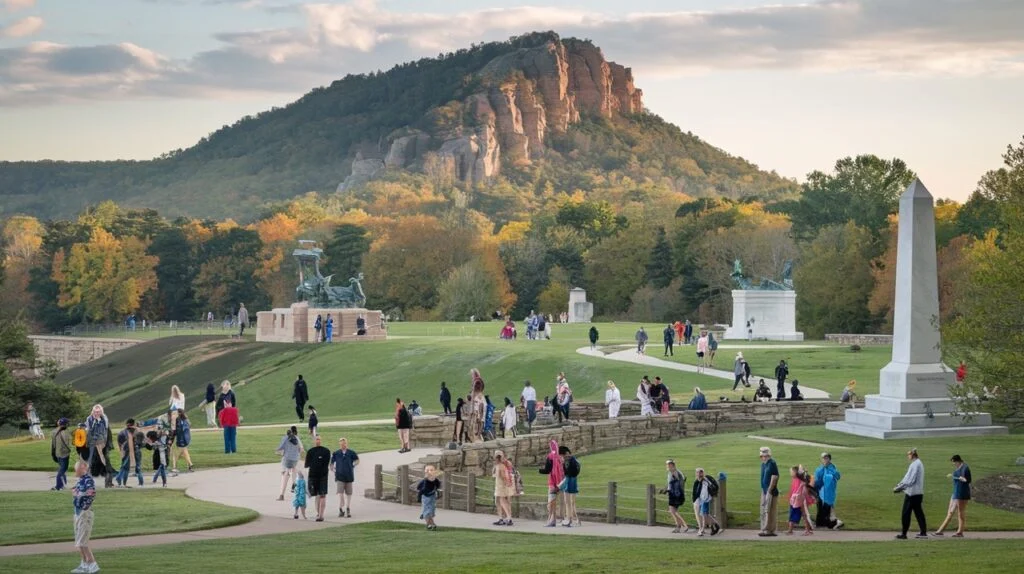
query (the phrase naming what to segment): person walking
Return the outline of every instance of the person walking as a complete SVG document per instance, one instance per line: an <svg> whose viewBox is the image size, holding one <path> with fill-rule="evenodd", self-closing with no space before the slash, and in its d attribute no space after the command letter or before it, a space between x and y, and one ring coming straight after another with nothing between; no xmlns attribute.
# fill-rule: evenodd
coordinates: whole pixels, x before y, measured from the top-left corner
<svg viewBox="0 0 1024 574"><path fill-rule="evenodd" d="M109 422L104 413L102 405L96 404L92 409L90 416L86 419L88 455L85 460L90 464L90 474L94 476L104 475L109 462L107 457L110 447L107 437L110 433Z"/></svg>
<svg viewBox="0 0 1024 574"><path fill-rule="evenodd" d="M446 384L443 380L441 383L439 399L442 406L443 412L444 415L449 416L452 414L451 403L451 395L450 390L446 386Z"/></svg>
<svg viewBox="0 0 1024 574"><path fill-rule="evenodd" d="M786 395L785 386L785 382L789 372L788 366L785 360L780 360L780 364L775 367L775 377L777 381L777 388L776 401L784 400Z"/></svg>
<svg viewBox="0 0 1024 574"><path fill-rule="evenodd" d="M677 320L673 325L674 330L676 335L675 340L680 342L684 341L684 327L683 323Z"/></svg>
<svg viewBox="0 0 1024 574"><path fill-rule="evenodd" d="M436 505L438 493L442 487L442 483L439 477L439 473L434 465L427 465L424 469L424 478L417 483L417 493L421 503L421 510L420 519L425 520L427 530L436 530L437 526L434 520L436 513Z"/></svg>
<svg viewBox="0 0 1024 574"><path fill-rule="evenodd" d="M663 356L674 356L673 347L675 340L675 333L670 323L666 327L663 332L664 352Z"/></svg>
<svg viewBox="0 0 1024 574"><path fill-rule="evenodd" d="M697 373L699 374L704 372L707 368L708 340L708 334L706 331L701 333L700 337L698 337L696 345L697 367Z"/></svg>
<svg viewBox="0 0 1024 574"><path fill-rule="evenodd" d="M74 521L74 544L81 556L81 561L79 566L70 572L75 573L93 573L101 571L89 547L89 543L94 523L94 517L92 507L96 493L95 483L89 472L89 466L87 462L80 460L75 464L75 474L78 480L72 490L73 495Z"/></svg>
<svg viewBox="0 0 1024 574"><path fill-rule="evenodd" d="M762 447L758 450L761 461L761 472L760 531L758 536L765 537L776 537L777 521L777 501L779 494L778 486L779 474L777 464L773 458L769 447Z"/></svg>
<svg viewBox="0 0 1024 574"><path fill-rule="evenodd" d="M501 423L502 439L509 435L513 438L515 438L517 434L517 422L518 416L515 408L510 398L506 397L504 400L505 404L501 418Z"/></svg>
<svg viewBox="0 0 1024 574"><path fill-rule="evenodd" d="M903 506L901 518L902 522L902 532L896 536L897 539L907 539L907 533L910 527L912 512L919 526L919 532L916 537L922 539L928 538L925 515L923 509L924 483L924 467L916 448L912 448L906 453L910 462L907 472L901 481L894 487L893 492L897 494L902 492L904 496Z"/></svg>
<svg viewBox="0 0 1024 574"><path fill-rule="evenodd" d="M304 450L301 440L298 436L297 430L294 426L287 430L276 450L277 454L281 456L281 477L280 490L277 501L285 501L284 495L290 478L294 484L296 477L295 475L297 466Z"/></svg>
<svg viewBox="0 0 1024 574"><path fill-rule="evenodd" d="M614 419L618 417L619 412L621 405L621 393L613 381L609 380L607 383L607 389L605 395L605 403L608 408L608 413L609 419Z"/></svg>
<svg viewBox="0 0 1024 574"><path fill-rule="evenodd" d="M637 344L636 354L640 357L644 356L645 352L645 348L648 340L648 336L643 326L641 326L635 335L635 340Z"/></svg>
<svg viewBox="0 0 1024 574"><path fill-rule="evenodd" d="M496 437L493 424L494 420L495 406L490 400L489 395L485 395L485 411L483 429L483 434L484 440L494 440Z"/></svg>
<svg viewBox="0 0 1024 574"><path fill-rule="evenodd" d="M691 343L693 331L693 326L688 318L685 321L683 337L686 345L690 345Z"/></svg>
<svg viewBox="0 0 1024 574"><path fill-rule="evenodd" d="M837 484L841 478L841 474L833 463L831 454L824 451L821 455L821 463L814 473L812 484L818 494L817 503L817 511L815 521L816 526L837 530L845 524L835 516L835 508L837 493Z"/></svg>
<svg viewBox="0 0 1024 574"><path fill-rule="evenodd" d="M217 425L216 414L216 391L213 383L208 383L205 394L205 398L203 406L206 416L207 427L214 427Z"/></svg>
<svg viewBox="0 0 1024 574"><path fill-rule="evenodd" d="M299 374L293 384L293 392L292 397L295 402L295 411L300 422L305 421L304 414L305 404L309 401L308 385L301 374Z"/></svg>
<svg viewBox="0 0 1024 574"><path fill-rule="evenodd" d="M714 367L714 360L717 352L718 346L718 342L713 333L709 331L708 336L708 344L707 367Z"/></svg>
<svg viewBox="0 0 1024 574"><path fill-rule="evenodd" d="M339 497L339 517L352 517L350 507L353 497L353 487L355 476L355 468L359 463L359 456L355 451L348 448L348 440L343 436L339 441L339 448L332 454L330 466L335 475L336 490Z"/></svg>
<svg viewBox="0 0 1024 574"><path fill-rule="evenodd" d="M532 424L536 419L536 413L537 395L536 390L527 379L524 383L524 387L521 393L520 401L524 408L526 413L527 421L528 433L532 432Z"/></svg>
<svg viewBox="0 0 1024 574"><path fill-rule="evenodd" d="M654 411L652 405L653 404L651 396L651 385L647 375L643 376L637 389L636 396L641 405L641 416L654 416Z"/></svg>
<svg viewBox="0 0 1024 574"><path fill-rule="evenodd" d="M238 409L233 404L230 400L225 399L224 403L224 407L218 415L220 425L223 430L223 434L225 454L234 454L237 450L237 428L240 422Z"/></svg>
<svg viewBox="0 0 1024 574"><path fill-rule="evenodd" d="M599 337L599 332L596 326L591 326L588 333L590 345L591 350L596 350Z"/></svg>
<svg viewBox="0 0 1024 574"><path fill-rule="evenodd" d="M719 523L711 513L712 498L718 493L718 484L711 476L707 476L703 468L698 467L695 471L695 480L692 494L693 504L698 531L698 536L703 537L705 530L710 528L712 537L722 529Z"/></svg>
<svg viewBox="0 0 1024 574"><path fill-rule="evenodd" d="M399 453L411 452L410 443L410 433L412 426L412 417L402 400L396 397L396 416L395 414L396 427L401 444Z"/></svg>
<svg viewBox="0 0 1024 574"><path fill-rule="evenodd" d="M953 490L946 518L934 533L937 536L942 536L955 511L957 517L957 530L953 537L962 538L966 525L966 509L971 497L971 485L972 479L970 470L960 455L956 454L950 459L954 466L954 471L946 476L953 480Z"/></svg>
<svg viewBox="0 0 1024 574"><path fill-rule="evenodd" d="M314 441L316 445L307 452L304 465L307 470L308 486L310 495L316 497L317 522L324 522L330 464L332 456L331 450L321 445L321 437L317 436Z"/></svg>
<svg viewBox="0 0 1024 574"><path fill-rule="evenodd" d="M561 488L563 492L565 508L564 519L562 525L563 527L581 526L581 522L577 514L576 503L577 496L579 492L578 485L578 477L581 470L581 466L579 462L572 454L569 448L565 446L559 446L559 455L563 465L564 475L563 484Z"/></svg>
<svg viewBox="0 0 1024 574"><path fill-rule="evenodd" d="M459 396L455 409L455 425L453 431L452 442L455 443L462 444L465 431L465 426L464 415L466 411L466 405L463 398Z"/></svg>
<svg viewBox="0 0 1024 574"><path fill-rule="evenodd" d="M562 480L565 478L563 462L559 454L559 446L556 440L550 440L549 444L550 450L545 460L545 464L538 473L547 475L547 501L548 519L545 527L555 527L557 524L559 501L561 497Z"/></svg>
<svg viewBox="0 0 1024 574"><path fill-rule="evenodd" d="M735 391L740 384L744 383L745 373L745 363L742 352L738 352L734 361L734 367L733 371L735 380L732 390Z"/></svg>
<svg viewBox="0 0 1024 574"><path fill-rule="evenodd" d="M51 458L58 466L55 478L57 483L50 490L58 491L63 490L67 482L66 472L67 472L70 459L70 455L73 449L73 442L71 434L68 430L69 419L63 417L58 420L57 428L51 438Z"/></svg>
<svg viewBox="0 0 1024 574"><path fill-rule="evenodd" d="M685 520L680 514L678 510L681 505L685 502L685 488L686 476L680 471L679 471L674 460L670 459L665 462L667 473L667 481L666 488L661 491L662 494L668 494L668 499L669 513L673 519L675 527L672 531L674 533L688 533L690 529Z"/></svg>
<svg viewBox="0 0 1024 574"><path fill-rule="evenodd" d="M493 525L502 526L512 526L513 522L511 512L511 497L516 494L513 465L507 460L503 451L498 450L494 453L492 475L495 481L494 494L498 519Z"/></svg>
<svg viewBox="0 0 1024 574"><path fill-rule="evenodd" d="M174 435L174 439L176 448L173 452L172 461L172 477L178 477L177 462L180 458L184 457L187 467L187 472L193 472L194 467L188 450L191 442L191 429L187 414L183 411L179 410Z"/></svg>
<svg viewBox="0 0 1024 574"><path fill-rule="evenodd" d="M237 319L238 317L239 331L239 338L241 338L244 334L245 329L249 326L249 315L244 303L240 303Z"/></svg>

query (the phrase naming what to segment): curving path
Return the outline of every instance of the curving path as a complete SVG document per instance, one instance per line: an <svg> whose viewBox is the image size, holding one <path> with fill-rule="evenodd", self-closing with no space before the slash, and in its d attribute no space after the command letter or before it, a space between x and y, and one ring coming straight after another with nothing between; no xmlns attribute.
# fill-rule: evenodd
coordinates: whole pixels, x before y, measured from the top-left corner
<svg viewBox="0 0 1024 574"><path fill-rule="evenodd" d="M696 366L666 360L648 355L644 356L637 356L635 350L631 349L613 352L607 354L599 350L594 350L589 347L583 347L576 350L579 354L635 364L648 365L658 368L700 374L733 382L735 378L733 372L712 368L707 368L700 372ZM800 388L805 399L829 400L830 396L828 392L800 385ZM769 382L769 387L775 392L775 377L759 376L752 374L751 378L763 378ZM758 348L753 346L733 347L740 349ZM787 348L791 346L777 345L770 348ZM809 345L792 346L792 348L805 348ZM726 347L720 346L720 350Z"/></svg>
<svg viewBox="0 0 1024 574"><path fill-rule="evenodd" d="M378 464L391 468L416 461L423 456L437 453L440 449L415 449L409 454L386 451L362 454L356 477L356 498L353 508L354 519L336 517L337 497L332 494L328 499L327 521L320 523L292 519L290 501L276 502L280 466L274 463L201 471L171 479L170 487L183 489L192 498L253 509L262 515L251 523L219 529L179 533L100 539L91 542L90 547L99 551L119 548L147 546L199 540L222 539L284 533L383 520L418 523L419 508L363 498L361 493L373 485L373 465ZM513 528L492 526L494 516L451 510L438 510L439 526L561 535L656 539L697 539L693 533L686 535L672 534L669 528L627 524L585 523L581 528L547 528L539 521L519 520ZM767 543L831 541L886 541L892 539L893 532L841 531L821 531L810 537L795 537L757 538L752 530L731 529L714 536L714 540L759 540ZM51 482L48 473L1 471L0 490L41 490ZM8 556L75 552L71 542L0 546L0 556ZM969 532L970 539L1024 539L1024 531L1016 532ZM97 501L97 520L103 520L103 494L101 489Z"/></svg>

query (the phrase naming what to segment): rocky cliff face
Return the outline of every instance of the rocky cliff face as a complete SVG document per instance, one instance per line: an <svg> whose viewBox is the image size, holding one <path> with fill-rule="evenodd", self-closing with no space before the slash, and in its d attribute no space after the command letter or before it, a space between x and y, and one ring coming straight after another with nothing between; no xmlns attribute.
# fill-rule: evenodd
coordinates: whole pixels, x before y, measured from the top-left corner
<svg viewBox="0 0 1024 574"><path fill-rule="evenodd" d="M584 114L609 118L617 114L637 113L643 110L642 91L635 87L630 69L606 60L599 48L587 42L575 40L561 40L521 49L497 57L476 74L480 88L461 102L465 117L471 118L460 129L443 133L428 133L406 130L390 139L380 151L380 158L362 158L353 164L353 174L338 188L344 190L366 182L385 167L389 169L415 169L421 166L425 153L436 153L455 179L471 184L484 181L500 173L502 161L514 165L528 163L544 154L546 136L550 133L563 133Z"/></svg>

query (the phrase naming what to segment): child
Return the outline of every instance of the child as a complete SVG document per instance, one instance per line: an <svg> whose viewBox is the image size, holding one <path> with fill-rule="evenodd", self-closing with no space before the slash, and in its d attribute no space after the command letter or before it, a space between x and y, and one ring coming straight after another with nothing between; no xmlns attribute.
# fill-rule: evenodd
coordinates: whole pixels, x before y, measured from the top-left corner
<svg viewBox="0 0 1024 574"><path fill-rule="evenodd" d="M79 478L72 490L73 496L75 546L81 554L81 564L71 573L94 573L100 571L95 558L88 546L94 520L91 508L96 492L95 482L88 472L89 465L84 460L79 460L75 465L75 475Z"/></svg>
<svg viewBox="0 0 1024 574"><path fill-rule="evenodd" d="M813 534L808 512L807 511L810 494L808 490L808 476L801 466L792 466L790 472L792 477L789 502L790 510L787 535L792 535L794 531L794 526L798 526L802 517L804 518L805 530L803 535L806 536Z"/></svg>
<svg viewBox="0 0 1024 574"><path fill-rule="evenodd" d="M438 493L442 486L437 469L432 465L427 465L424 470L424 478L420 480L416 487L421 504L421 513L420 518L425 520L427 530L436 530L437 527L434 521L434 517L436 513L436 505Z"/></svg>
<svg viewBox="0 0 1024 574"><path fill-rule="evenodd" d="M158 477L162 479L162 486L167 487L167 471L166 471L168 451L167 434L163 431L158 432L152 430L146 433L147 441L146 448L154 451L154 463L156 467L152 482L155 484Z"/></svg>
<svg viewBox="0 0 1024 574"><path fill-rule="evenodd" d="M306 481L302 471L297 471L297 478L295 483L293 503L294 513L293 518L298 520L300 511L303 519L307 519L306 512Z"/></svg>
<svg viewBox="0 0 1024 574"><path fill-rule="evenodd" d="M318 434L318 417L314 406L310 405L309 410L308 426L311 437L315 439Z"/></svg>

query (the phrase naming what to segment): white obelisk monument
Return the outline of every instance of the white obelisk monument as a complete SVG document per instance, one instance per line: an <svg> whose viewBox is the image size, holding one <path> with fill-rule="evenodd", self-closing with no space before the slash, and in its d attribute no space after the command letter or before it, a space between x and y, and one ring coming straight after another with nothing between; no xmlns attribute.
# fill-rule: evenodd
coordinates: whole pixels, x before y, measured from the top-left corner
<svg viewBox="0 0 1024 574"><path fill-rule="evenodd" d="M865 396L865 408L846 410L845 421L828 422L825 428L857 435L884 439L914 437L1007 434L1007 428L991 425L991 416L986 413L973 413L968 417L952 414L954 403L949 397L948 387L956 384L954 372L941 362L938 287L934 209L932 196L919 180L915 180L900 198L892 360L880 371L880 394Z"/></svg>

